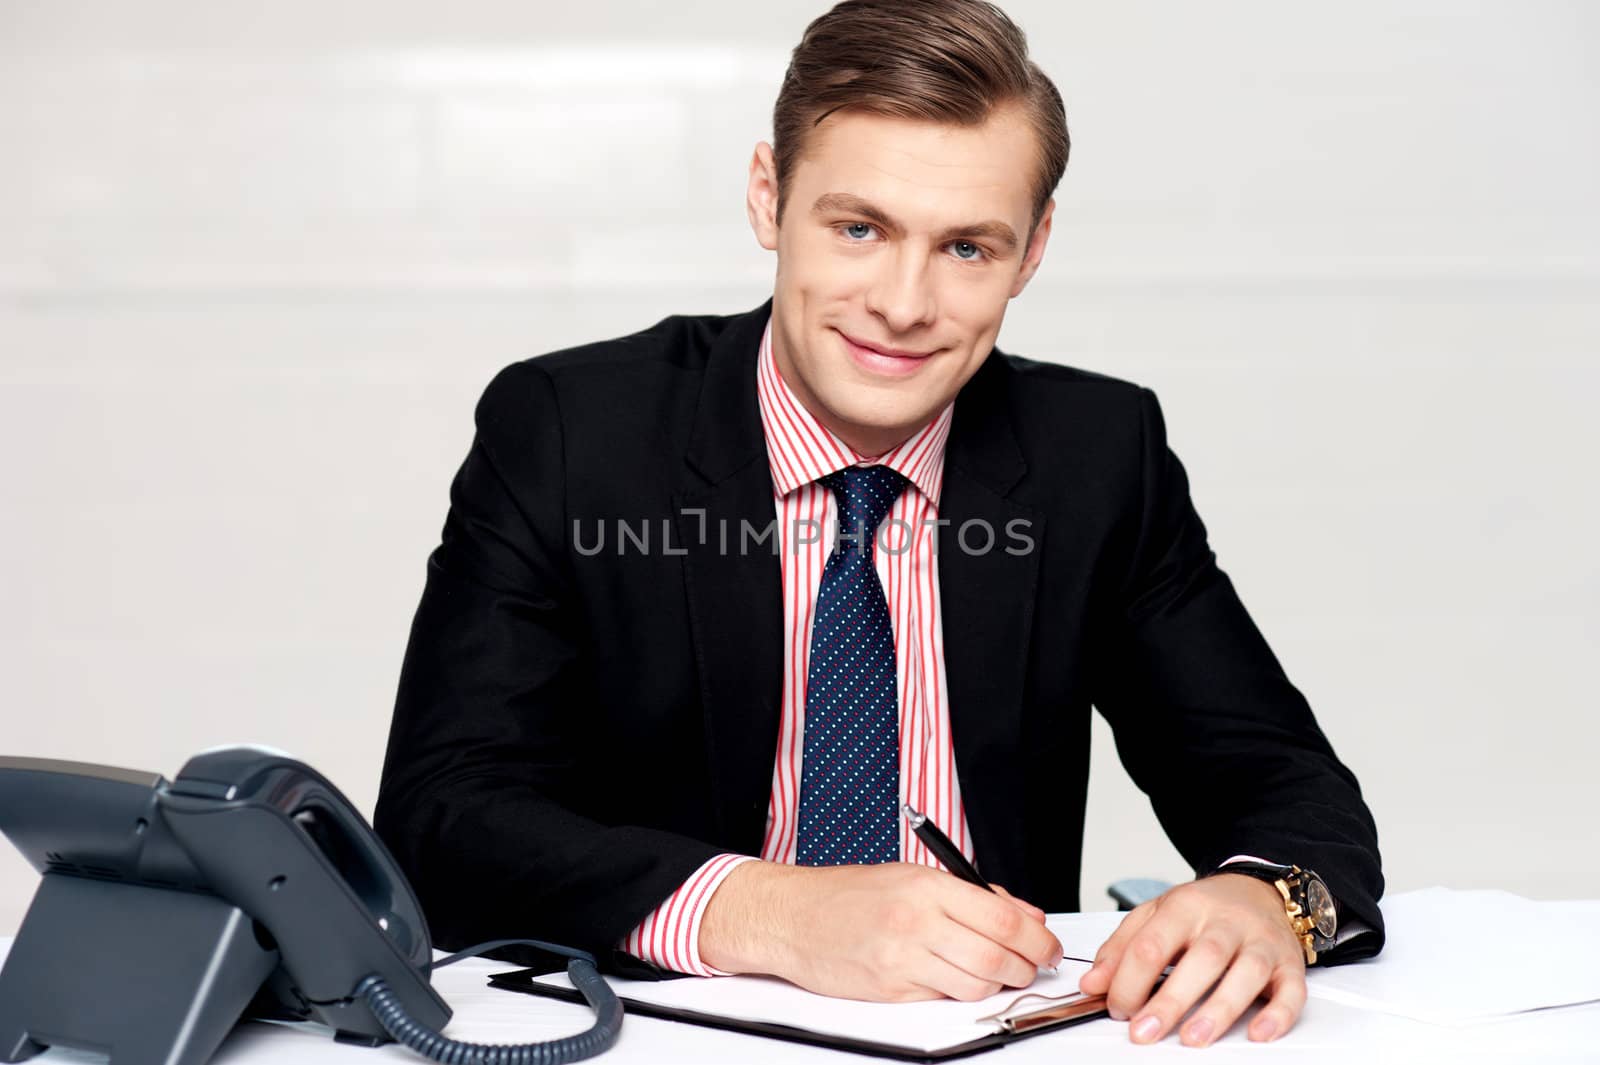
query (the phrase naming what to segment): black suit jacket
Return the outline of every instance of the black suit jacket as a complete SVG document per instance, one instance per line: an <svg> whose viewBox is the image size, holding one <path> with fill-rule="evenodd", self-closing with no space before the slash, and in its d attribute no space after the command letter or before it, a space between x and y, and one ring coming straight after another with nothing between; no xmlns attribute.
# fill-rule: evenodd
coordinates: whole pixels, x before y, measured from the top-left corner
<svg viewBox="0 0 1600 1065"><path fill-rule="evenodd" d="M400 682L374 823L416 889L441 947L514 936L554 940L609 955L611 946L715 853L760 852L779 725L783 662L780 567L771 541L752 540L775 521L772 485L755 390L757 349L772 301L742 316L672 316L639 333L517 362L494 377L476 409L476 437L454 482L440 546L430 556ZM1105 376L995 351L958 396L947 446L938 561L952 737L977 866L986 877L1049 911L1077 910L1092 704L1110 721L1121 759L1181 854L1199 872L1241 851L1297 863L1324 876L1343 912L1376 930L1329 953L1328 962L1368 955L1381 946L1381 876L1374 823L1351 772L1342 765L1216 563L1152 391ZM983 553L982 526L970 527L964 550L954 533L975 518L995 529L995 547ZM634 534L618 554L618 521Z"/></svg>

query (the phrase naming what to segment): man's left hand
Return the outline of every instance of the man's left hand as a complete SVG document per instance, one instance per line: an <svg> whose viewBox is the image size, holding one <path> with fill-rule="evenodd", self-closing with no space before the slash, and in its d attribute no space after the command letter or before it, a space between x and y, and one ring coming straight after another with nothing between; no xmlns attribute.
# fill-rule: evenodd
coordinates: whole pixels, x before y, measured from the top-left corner
<svg viewBox="0 0 1600 1065"><path fill-rule="evenodd" d="M1270 999L1251 1023L1247 1034L1252 1041L1268 1041L1284 1034L1295 1024L1306 1001L1305 955L1289 923L1281 897L1273 885L1246 875L1223 873L1176 886L1131 911L1096 954L1094 967L1080 978L1080 990L1087 994L1105 994L1112 1019L1132 1018L1130 1037L1135 1043L1153 1043L1164 1037L1215 983L1215 988L1183 1027L1179 1039L1187 1046L1206 1046L1224 1034L1249 1005L1265 993ZM1175 966L1155 995L1150 994L1157 978L1168 965Z"/></svg>

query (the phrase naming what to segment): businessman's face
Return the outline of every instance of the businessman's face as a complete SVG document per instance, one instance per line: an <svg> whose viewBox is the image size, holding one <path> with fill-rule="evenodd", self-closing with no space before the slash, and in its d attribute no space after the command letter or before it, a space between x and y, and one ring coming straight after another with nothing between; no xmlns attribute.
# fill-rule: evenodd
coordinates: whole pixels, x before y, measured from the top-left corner
<svg viewBox="0 0 1600 1065"><path fill-rule="evenodd" d="M747 204L758 241L778 254L773 307L773 353L787 384L822 423L863 454L878 455L907 438L941 410L980 367L996 340L1008 302L1021 292L1040 262L1051 224L1052 200L1030 241L1033 178L1038 164L1034 135L1019 110L996 111L982 126L962 127L858 113L835 112L813 130L792 175L781 226L776 221L776 178L769 144L760 143L752 160Z"/></svg>

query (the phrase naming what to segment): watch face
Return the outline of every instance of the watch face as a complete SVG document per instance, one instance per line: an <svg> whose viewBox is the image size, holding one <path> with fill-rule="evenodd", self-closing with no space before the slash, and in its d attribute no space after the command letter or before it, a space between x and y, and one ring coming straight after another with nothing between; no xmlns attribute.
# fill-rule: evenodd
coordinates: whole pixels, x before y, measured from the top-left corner
<svg viewBox="0 0 1600 1065"><path fill-rule="evenodd" d="M1337 917L1333 899L1320 879L1310 879L1307 885L1306 897L1309 914L1317 931L1322 937L1332 938L1337 928Z"/></svg>

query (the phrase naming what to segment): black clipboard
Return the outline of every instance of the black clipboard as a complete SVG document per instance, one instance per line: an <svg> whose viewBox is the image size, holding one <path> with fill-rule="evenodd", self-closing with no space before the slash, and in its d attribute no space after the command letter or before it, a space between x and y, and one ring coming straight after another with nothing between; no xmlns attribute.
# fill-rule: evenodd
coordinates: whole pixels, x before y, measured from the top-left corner
<svg viewBox="0 0 1600 1065"><path fill-rule="evenodd" d="M635 1000L624 995L619 997L628 1013L895 1060L913 1062L941 1062L974 1055L1055 1030L1080 1024L1107 1015L1103 997L1082 998L1015 1015L1013 1030L990 1033L962 1043L934 1050L853 1038L772 1022L754 1021ZM535 978L548 973L549 969L531 968L491 975L487 983L496 988L577 1003L585 1001L577 990L537 982ZM1018 1002L1029 996L1019 991Z"/></svg>

